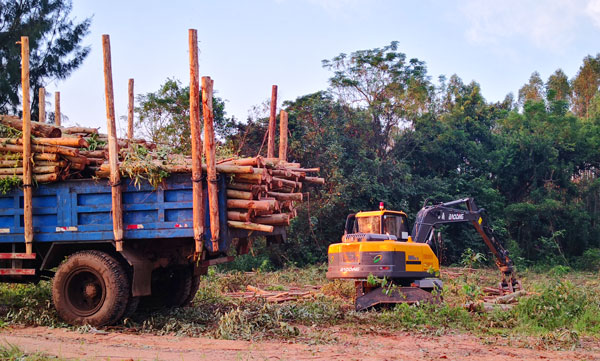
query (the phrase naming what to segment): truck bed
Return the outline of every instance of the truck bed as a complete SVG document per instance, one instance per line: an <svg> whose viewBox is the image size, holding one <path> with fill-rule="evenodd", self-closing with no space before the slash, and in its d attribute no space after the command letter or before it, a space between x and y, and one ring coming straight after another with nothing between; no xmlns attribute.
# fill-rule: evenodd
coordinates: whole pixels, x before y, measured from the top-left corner
<svg viewBox="0 0 600 361"><path fill-rule="evenodd" d="M33 214L34 242L73 242L105 241L113 239L111 211L111 188L106 180L81 179L45 184L34 187L33 194ZM192 183L189 175L180 175L167 177L156 190L147 182L142 180L139 186L134 185L133 181L127 178L122 178L124 240L131 239L193 238L192 209ZM0 243L17 243L24 242L23 213L23 199L22 190L16 189L7 194L0 196ZM227 225L227 202L224 176L220 177L218 185L219 191L219 212L221 227L219 247L222 251L228 249L230 237ZM209 215L206 211L205 229L206 239L210 239ZM206 195L206 186L203 187Z"/></svg>

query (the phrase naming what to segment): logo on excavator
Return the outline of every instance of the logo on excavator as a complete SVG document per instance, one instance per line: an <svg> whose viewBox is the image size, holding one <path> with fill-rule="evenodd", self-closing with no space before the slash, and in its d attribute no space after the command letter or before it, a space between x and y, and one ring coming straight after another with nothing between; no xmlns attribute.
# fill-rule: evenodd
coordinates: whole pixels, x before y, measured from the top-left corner
<svg viewBox="0 0 600 361"><path fill-rule="evenodd" d="M382 259L382 255L376 255L373 259L373 263L375 263L375 264L380 262Z"/></svg>
<svg viewBox="0 0 600 361"><path fill-rule="evenodd" d="M464 220L464 214L460 213L458 213L452 214L452 213L448 215L448 220Z"/></svg>

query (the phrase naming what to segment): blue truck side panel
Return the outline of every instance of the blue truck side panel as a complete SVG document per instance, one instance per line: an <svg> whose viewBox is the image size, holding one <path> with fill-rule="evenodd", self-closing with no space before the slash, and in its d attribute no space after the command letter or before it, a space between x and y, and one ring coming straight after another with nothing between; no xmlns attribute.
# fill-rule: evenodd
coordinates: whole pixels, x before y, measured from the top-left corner
<svg viewBox="0 0 600 361"><path fill-rule="evenodd" d="M113 240L111 209L111 189L106 180L83 179L46 184L34 187L33 198L33 212L34 242L64 242L81 242ZM192 183L189 175L174 175L165 179L162 185L155 189L144 180L138 188L130 179L122 178L124 239L150 239L193 237L192 210ZM24 242L23 213L23 196L21 190L17 189L5 195L0 195L0 243L15 243ZM219 196L220 224L219 250L226 251L230 243L227 221L227 215L225 177L220 177L218 181ZM205 222L206 247L212 249L210 241L210 219L207 211ZM205 201L207 210L206 183L204 182Z"/></svg>

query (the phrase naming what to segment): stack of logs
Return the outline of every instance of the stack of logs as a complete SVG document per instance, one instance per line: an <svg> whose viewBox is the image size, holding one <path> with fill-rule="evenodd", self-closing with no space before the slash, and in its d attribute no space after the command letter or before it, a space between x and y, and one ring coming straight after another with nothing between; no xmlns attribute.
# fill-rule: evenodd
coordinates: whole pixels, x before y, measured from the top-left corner
<svg viewBox="0 0 600 361"><path fill-rule="evenodd" d="M229 227L272 233L275 226L287 226L296 215L296 204L305 200L306 196L304 184L324 184L324 179L312 175L320 170L316 168L302 168L299 163L292 163L275 158L265 158L258 156L253 158L227 159L217 162L216 171L227 177L228 221ZM67 128L58 127L45 123L31 122L33 138L32 143L34 179L39 183L52 182L73 178L87 178L91 177L108 178L110 174L110 166L108 162L107 135L99 134L96 128L71 127ZM22 156L23 150L21 138L0 138L0 178L15 177L22 178ZM191 173L192 169L191 157L177 156L170 156L168 160L154 160L154 166L169 173ZM21 131L22 123L21 118L0 115L0 124L15 131ZM143 140L132 140L118 139L122 157L132 142L143 146L152 151L156 146ZM98 147L94 150L88 150L91 143ZM142 163L139 170L133 169L129 170L144 172ZM202 164L203 170L206 171L206 165Z"/></svg>
<svg viewBox="0 0 600 361"><path fill-rule="evenodd" d="M265 158L258 156L253 158L227 159L217 162L216 169L218 173L227 176L227 191L228 223L230 227L272 233L275 226L287 226L292 218L296 217L296 204L303 201L307 195L303 191L303 183L316 184L324 184L325 179L308 175L319 171L319 168L301 168L300 163L291 163L274 158ZM154 165L169 173L191 173L192 166L190 157L171 156L168 161L156 160ZM109 164L103 163L95 174L100 178L108 178L110 171ZM202 164L203 171L206 171L206 165Z"/></svg>
<svg viewBox="0 0 600 361"><path fill-rule="evenodd" d="M219 165L224 166L232 165L253 167L251 173L233 175L227 185L228 223L230 227L267 232L273 232L273 226L288 226L291 219L296 216L296 203L303 201L307 194L303 193L303 184L307 183L318 184L324 184L324 179L306 175L320 171L318 168L302 168L299 163L291 163L275 158L264 158L260 157L224 161Z"/></svg>
<svg viewBox="0 0 600 361"><path fill-rule="evenodd" d="M34 179L39 183L53 182L73 178L82 178L94 176L95 168L101 166L108 159L107 142L107 135L98 133L96 128L73 127L63 128L44 123L31 122L33 167ZM22 163L23 153L22 138L0 138L0 178L8 178L13 177L22 178ZM0 115L0 124L4 127L5 133L17 134L22 128L22 119L12 116ZM147 143L143 140L123 140L119 139L119 146L124 149L128 147L130 142L141 144L150 149L155 148L154 144ZM90 150L90 144L94 144L94 150Z"/></svg>

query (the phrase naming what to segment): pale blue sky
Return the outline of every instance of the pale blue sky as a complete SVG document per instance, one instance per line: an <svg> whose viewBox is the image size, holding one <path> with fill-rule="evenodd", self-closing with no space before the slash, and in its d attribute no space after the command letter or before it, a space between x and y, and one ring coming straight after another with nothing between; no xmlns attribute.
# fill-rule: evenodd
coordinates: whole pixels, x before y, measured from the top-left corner
<svg viewBox="0 0 600 361"><path fill-rule="evenodd" d="M240 119L246 119L250 108L269 99L272 84L279 85L279 103L326 88L330 73L321 67L321 60L330 59L340 53L385 46L394 40L399 41L399 50L426 62L431 76L458 74L466 83L474 79L481 84L483 94L488 101L502 100L508 92L516 93L533 71L538 70L544 80L559 67L570 77L574 76L584 56L600 52L600 0L463 0L445 1L339 0L157 1L74 0L73 15L80 19L93 15L91 33L84 41L93 48L85 64L67 80L47 85L49 91L61 90L61 110L70 119L65 123L106 128L101 38L102 33L111 35L113 73L117 117L127 114L127 80L134 77L136 94L154 91L169 77L189 83L188 46L187 29L195 28L199 30L201 75L211 76L219 96L227 100L226 111Z"/></svg>

